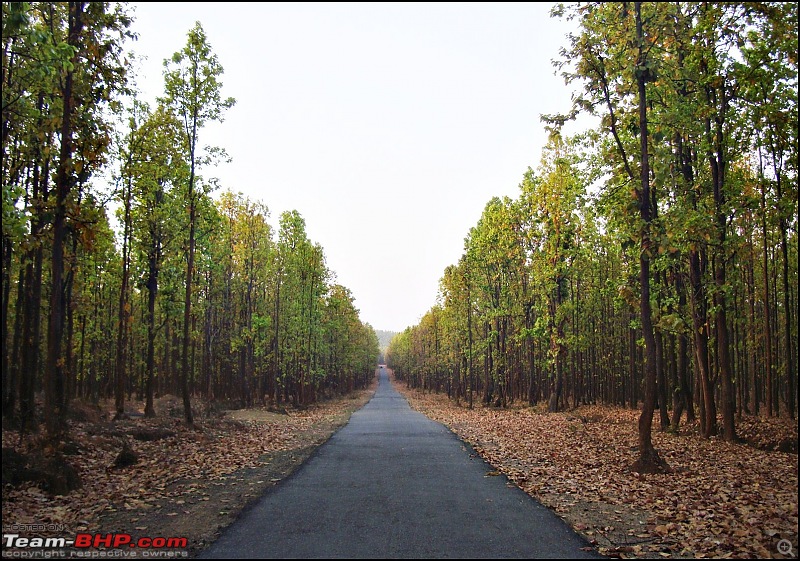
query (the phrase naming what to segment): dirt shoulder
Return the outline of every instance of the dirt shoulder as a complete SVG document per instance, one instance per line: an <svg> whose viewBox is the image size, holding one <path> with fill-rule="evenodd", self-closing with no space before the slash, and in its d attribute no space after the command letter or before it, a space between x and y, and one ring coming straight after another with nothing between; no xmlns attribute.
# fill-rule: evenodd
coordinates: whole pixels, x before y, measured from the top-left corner
<svg viewBox="0 0 800 561"><path fill-rule="evenodd" d="M637 457L637 411L612 407L587 406L559 414L525 406L504 409L476 406L472 410L453 404L445 395L418 392L395 381L396 388L408 399L412 407L445 425L498 470L534 498L551 509L598 548L599 553L613 557L650 558L797 558L798 541L798 455L772 450L797 441L797 423L789 419L742 418L739 422L739 432L751 442L738 444L698 437L696 424L683 427L677 435L654 430L653 441L660 454L671 465L672 473L661 475L643 475L628 470Z"/></svg>
<svg viewBox="0 0 800 561"><path fill-rule="evenodd" d="M20 534L29 537L73 537L77 533L125 533L134 537L186 537L189 546L179 554L194 557L215 539L265 492L290 475L321 445L349 420L351 414L369 401L377 387L374 383L369 389L299 410L289 409L279 412L256 409L225 411L223 415L198 419L195 429L187 428L179 418L180 410L177 399L169 397L160 400L157 419L146 419L137 415L127 420L111 422L107 411L87 412L85 420L71 422L69 453L62 457L75 468L82 481L81 488L66 495L51 495L34 482L3 486L2 516L4 531L9 527L24 528ZM34 457L41 444L35 437L26 437L20 444L18 433L3 429L3 447ZM126 444L139 458L128 467L115 467L115 461ZM125 556L132 556L137 550L130 550Z"/></svg>

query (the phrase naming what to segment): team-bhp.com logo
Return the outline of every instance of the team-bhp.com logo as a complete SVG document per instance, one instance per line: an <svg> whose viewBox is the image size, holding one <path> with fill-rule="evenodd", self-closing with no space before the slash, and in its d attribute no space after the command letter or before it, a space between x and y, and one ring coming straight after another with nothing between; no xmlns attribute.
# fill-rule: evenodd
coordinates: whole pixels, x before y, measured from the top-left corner
<svg viewBox="0 0 800 561"><path fill-rule="evenodd" d="M8 557L9 549L14 549L21 552L33 550L64 550L68 548L74 548L77 557L101 556L103 555L89 555L90 552L96 553L105 549L122 550L140 550L137 556L148 557L163 557L165 552L171 552L170 557L175 556L176 550L186 549L188 545L188 539L184 537L142 537L134 538L131 534L123 533L77 533L74 538L56 537L24 537L14 533L3 533L3 556Z"/></svg>

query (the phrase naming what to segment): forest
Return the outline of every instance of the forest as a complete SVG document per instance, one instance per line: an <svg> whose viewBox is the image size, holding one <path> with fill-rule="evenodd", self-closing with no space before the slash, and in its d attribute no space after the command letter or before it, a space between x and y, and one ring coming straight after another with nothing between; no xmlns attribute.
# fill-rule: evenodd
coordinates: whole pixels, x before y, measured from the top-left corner
<svg viewBox="0 0 800 561"><path fill-rule="evenodd" d="M64 437L70 403L114 398L116 419L127 417L126 401L145 400L145 417L155 416L153 398L168 394L181 395L185 423L194 424L193 399L209 400L235 407L288 404L299 407L370 384L380 350L374 328L361 321L351 290L336 283L321 245L307 238L305 219L295 210L281 213L277 229L270 226L268 206L220 185L213 175L216 164L227 159L224 147L205 147L204 126L221 121L236 99L222 97L223 69L199 21L186 35L186 44L178 53L164 53L164 90L153 107L137 98L136 79L126 48L134 36L129 5L103 2L3 2L2 7L2 385L3 427L30 433L41 429L51 442Z"/></svg>
<svg viewBox="0 0 800 561"><path fill-rule="evenodd" d="M699 421L701 436L737 441L737 423L746 415L795 418L797 405L798 214L797 3L608 2L559 6L552 15L578 21L579 31L566 38L555 65L567 84L577 88L566 113L541 117L550 137L537 168L524 171L517 198L491 198L477 223L466 234L462 257L443 271L438 299L420 321L393 339L387 354L388 364L409 387L442 393L469 407L543 403L554 412L594 403L639 408L637 472L658 472L670 469L651 442L653 422L663 431L678 431L682 421ZM566 134L567 124L583 115L596 119L598 127L576 134Z"/></svg>
<svg viewBox="0 0 800 561"><path fill-rule="evenodd" d="M210 544L247 509L282 484L365 404L386 413L361 416L361 435L399 444L383 456L359 439L341 457L385 461L374 481L426 483L425 470L453 473L403 447L414 438L401 418L419 419L420 410L456 434L434 427L472 465L492 464L459 489L509 477L499 488L519 487L584 534L586 550L616 557L760 557L797 555L798 274L798 3L604 2L557 4L550 15L578 24L562 44L553 68L575 92L562 109L533 124L549 133L536 167L521 170L517 195L491 198L465 237L461 257L442 271L437 298L418 323L397 334L362 322L352 290L340 284L298 210L283 211L273 220L267 201L254 200L215 178L216 168L231 159L208 130L224 122L237 99L223 96L224 70L200 21L187 31L182 49L163 55L163 89L154 103L142 101L137 84L131 4L101 2L3 2L2 9L2 333L3 521L27 531L22 540L88 531L183 537L192 556ZM451 493L420 492L409 502L386 493L377 505L362 500L352 515L406 504L408 520L420 520L420 511L448 517ZM319 531L347 522L324 517L313 497L303 522ZM400 411L393 399L370 399L397 387L415 411ZM393 515L372 517L392 531L408 531ZM363 464L345 470L363 478Z"/></svg>

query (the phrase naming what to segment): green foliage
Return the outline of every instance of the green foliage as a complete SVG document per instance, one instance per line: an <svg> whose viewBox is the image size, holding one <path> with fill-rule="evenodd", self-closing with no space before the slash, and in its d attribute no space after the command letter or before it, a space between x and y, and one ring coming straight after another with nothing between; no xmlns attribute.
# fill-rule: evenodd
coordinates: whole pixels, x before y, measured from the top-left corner
<svg viewBox="0 0 800 561"><path fill-rule="evenodd" d="M797 287L780 279L797 279L795 254L779 259L775 243L796 248L797 200L797 4L607 3L560 4L552 14L580 22L579 32L568 37L557 66L568 84L578 86L573 107L561 114L542 117L551 136L538 169L525 172L518 200L490 199L478 223L468 231L463 258L443 271L437 303L420 322L393 338L387 356L397 375L412 385L444 391L459 399L482 393L487 405L522 398L532 401L553 398L558 362L566 369L565 390L574 398L635 404L640 397L643 332L640 258L647 259L651 276L646 280L661 362L675 369L679 352L686 352L687 379L704 375L691 360L704 344L709 368L722 369L725 352L740 357L730 378L743 400L759 405L766 372L741 357L765 352L764 325L770 313L759 317L771 289L790 301ZM770 312L781 316L781 331L765 337L783 341L782 365L794 364L797 314L787 304ZM637 79L645 85L649 174L643 185ZM564 124L584 111L599 117L599 129L567 140L560 136ZM737 345L727 350L717 346L722 329ZM634 7L642 10L642 35L637 37ZM687 382L679 393L682 400L696 386ZM646 218L642 212L646 192L651 211ZM784 389L794 387L792 376L783 376ZM726 378L717 371L709 389Z"/></svg>
<svg viewBox="0 0 800 561"><path fill-rule="evenodd" d="M164 62L165 91L166 95L161 102L173 108L176 114L182 118L186 134L193 151L197 130L210 121L223 121L224 111L235 105L235 99L231 97L223 99L221 95L222 85L220 78L224 70L217 57L212 51L204 30L199 20L188 33L186 46Z"/></svg>

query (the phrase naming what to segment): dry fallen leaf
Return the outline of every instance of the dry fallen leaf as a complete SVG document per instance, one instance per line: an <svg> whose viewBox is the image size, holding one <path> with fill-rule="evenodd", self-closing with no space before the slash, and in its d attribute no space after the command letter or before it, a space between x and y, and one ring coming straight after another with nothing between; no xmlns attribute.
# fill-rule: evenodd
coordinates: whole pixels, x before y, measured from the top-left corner
<svg viewBox="0 0 800 561"><path fill-rule="evenodd" d="M778 556L777 542L780 537L798 544L798 489L797 422L787 419L745 417L736 425L749 444L737 444L698 437L698 424L684 425L678 435L653 431L654 446L673 469L673 474L634 476L626 470L636 458L638 411L606 406L584 406L570 412L548 413L543 409L520 406L505 409L457 406L444 395L414 391L402 384L394 385L409 401L413 407L445 425L497 469L486 474L502 473L520 484L523 490L558 513L589 539L596 539L599 553L613 557L750 557L761 558ZM775 451L780 447L791 449L794 442L794 453Z"/></svg>

